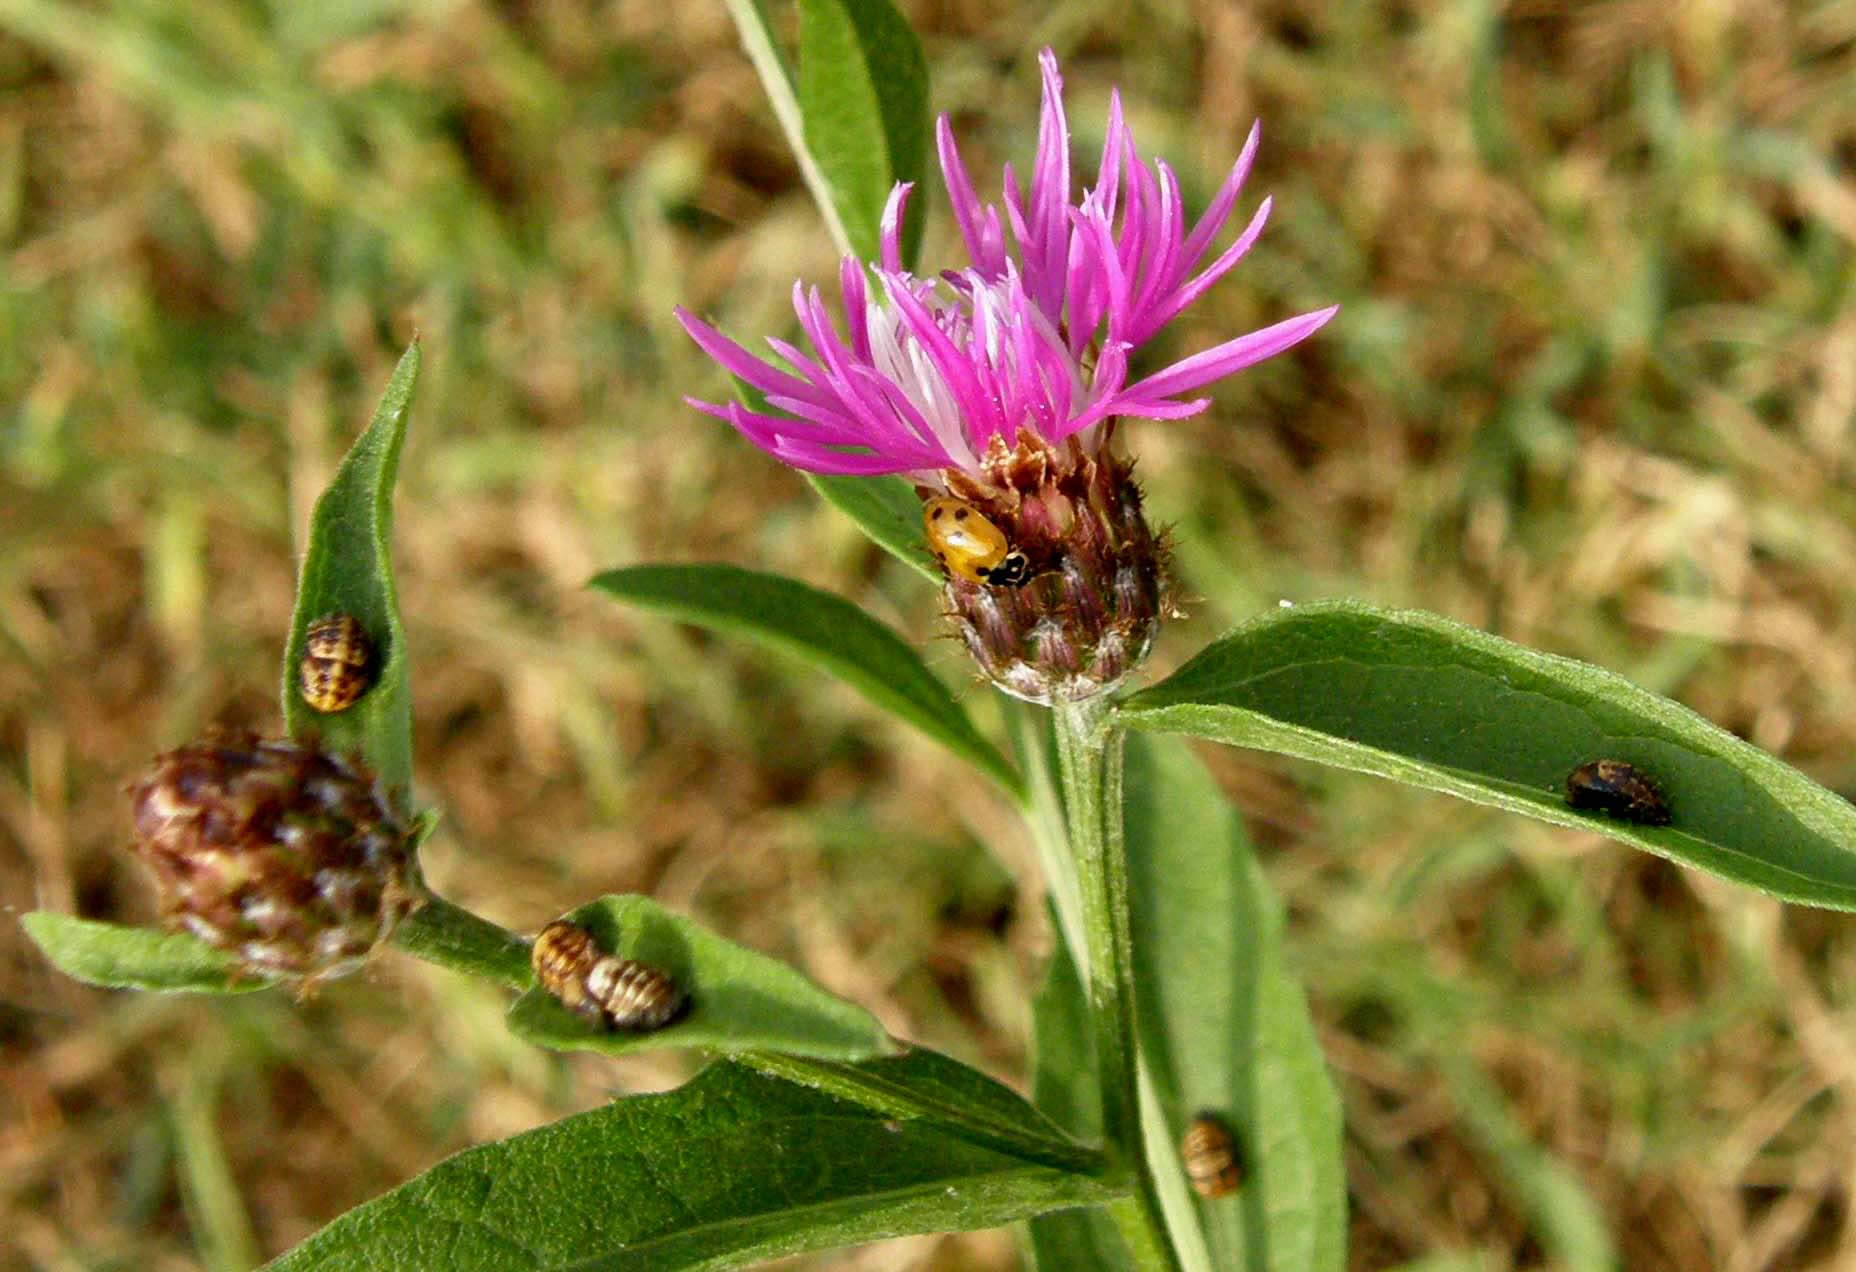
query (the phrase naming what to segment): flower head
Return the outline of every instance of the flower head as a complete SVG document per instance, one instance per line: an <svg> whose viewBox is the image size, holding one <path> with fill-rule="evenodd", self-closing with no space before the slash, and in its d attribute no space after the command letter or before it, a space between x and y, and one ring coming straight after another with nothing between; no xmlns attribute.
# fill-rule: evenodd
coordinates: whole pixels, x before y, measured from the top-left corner
<svg viewBox="0 0 1856 1272"><path fill-rule="evenodd" d="M1181 418L1206 408L1205 386L1295 345L1333 317L1329 307L1235 338L1130 381L1132 355L1230 270L1259 237L1271 206L1267 198L1235 239L1214 255L1213 247L1236 204L1259 143L1255 127L1208 209L1188 228L1178 181L1165 163L1140 156L1114 95L1095 181L1073 204L1069 136L1056 58L1045 49L1039 143L1028 192L1008 165L1001 209L976 196L945 116L937 124L938 151L949 199L971 263L933 278L917 277L902 266L901 225L910 186L897 184L885 209L878 262L842 261L839 282L845 327L841 335L818 289L795 284L794 303L809 350L775 338L767 342L783 366L767 363L681 308L677 316L699 346L764 397L770 410L692 401L789 465L824 474L911 473L924 503L924 538L944 573L947 611L984 676L1015 697L1046 704L1082 701L1112 689L1146 657L1168 603L1165 542L1147 523L1131 464L1108 444L1120 418Z"/></svg>
<svg viewBox="0 0 1856 1272"><path fill-rule="evenodd" d="M288 739L262 740L249 733L222 733L160 756L146 775L130 788L137 836L132 848L154 877L162 912L170 923L231 954L252 974L303 979L308 985L355 970L421 898L411 832L360 765Z"/></svg>
<svg viewBox="0 0 1856 1272"><path fill-rule="evenodd" d="M1042 53L1043 94L1038 149L1028 193L1006 167L1002 209L977 198L945 115L937 123L938 150L951 207L972 262L935 278L920 278L903 269L899 234L910 185L897 184L886 207L878 262L843 261L839 280L846 334L840 336L818 288L795 284L794 305L811 351L775 338L767 343L786 368L762 360L683 309L677 315L694 340L726 369L761 392L774 412L692 400L786 463L812 472L850 474L911 473L934 485L947 469L978 475L990 450L1013 450L1027 431L1052 446L1079 434L1086 442L1114 417L1175 419L1205 410L1209 399L1191 396L1220 379L1289 348L1323 325L1336 309L1314 311L1229 340L1130 382L1130 356L1235 266L1262 232L1271 204L1266 198L1242 232L1214 257L1211 248L1234 208L1259 143L1255 126L1209 208L1188 228L1178 181L1166 162L1140 156L1114 94L1095 182L1072 204L1069 135L1056 56Z"/></svg>

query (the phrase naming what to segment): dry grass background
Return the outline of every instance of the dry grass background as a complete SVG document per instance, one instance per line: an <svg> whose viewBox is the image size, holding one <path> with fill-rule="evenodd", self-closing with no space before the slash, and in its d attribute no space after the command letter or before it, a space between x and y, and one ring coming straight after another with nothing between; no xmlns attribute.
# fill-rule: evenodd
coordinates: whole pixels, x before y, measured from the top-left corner
<svg viewBox="0 0 1856 1272"><path fill-rule="evenodd" d="M446 813L427 868L442 890L522 929L600 891L647 890L873 1006L892 1028L1011 1077L1022 1072L1028 996L1043 948L1030 854L985 786L839 689L749 650L618 611L581 590L598 567L656 559L729 559L829 585L930 640L934 601L787 474L679 399L725 389L670 322L680 300L744 335L782 328L791 277L828 278L831 256L719 4L2 0L0 45L0 905L146 919L118 790L154 753L221 719L268 727L293 578L292 533L416 327L428 356L401 486L398 552L414 665L420 794ZM939 107L956 113L976 172L1032 150L1038 45L1063 54L1081 146L1097 144L1109 85L1122 84L1138 134L1202 199L1256 115L1267 129L1252 193L1278 199L1263 245L1175 334L1183 347L1333 300L1344 312L1317 340L1221 389L1211 415L1132 433L1157 514L1174 521L1194 616L1164 637L1162 665L1274 600L1344 594L1428 608L1632 675L1849 792L1856 770L1856 8L1826 0L1067 3L1057 7L918 0ZM1207 751L1264 847L1347 1106L1356 1268L1603 1268L1686 1271L1856 1268L1856 928L1843 916L1787 908L1598 840L1289 761ZM300 1006L277 994L220 1002L93 992L53 974L10 923L0 924L0 1268L242 1269L458 1148L682 1076L678 1065L544 1056L505 1035L497 995L398 956ZM897 1241L807 1267L1011 1268L1008 1233ZM968 676L952 644L930 655L955 682Z"/></svg>

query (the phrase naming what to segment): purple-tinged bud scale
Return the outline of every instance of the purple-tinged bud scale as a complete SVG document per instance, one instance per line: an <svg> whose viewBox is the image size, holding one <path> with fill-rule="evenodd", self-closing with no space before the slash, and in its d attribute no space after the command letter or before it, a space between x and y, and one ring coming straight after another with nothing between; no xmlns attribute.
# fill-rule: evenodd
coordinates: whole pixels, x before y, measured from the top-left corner
<svg viewBox="0 0 1856 1272"><path fill-rule="evenodd" d="M1129 461L1116 455L1110 445L1111 425L1089 440L1071 437L1053 447L1024 429L1012 450L997 442L986 455L979 478L955 469L941 474L951 494L979 510L1026 560L1027 579L1015 588L978 583L950 570L942 593L950 616L983 674L1001 689L1024 700L1045 705L1086 700L1114 688L1148 656L1160 619L1171 611L1165 593L1165 545L1147 524ZM939 494L923 486L924 500Z"/></svg>
<svg viewBox="0 0 1856 1272"><path fill-rule="evenodd" d="M303 743L242 732L221 734L161 755L147 775L131 786L136 837L132 850L152 874L164 920L233 955L251 975L299 979L311 984L353 972L423 896L413 857L413 836L363 766Z"/></svg>

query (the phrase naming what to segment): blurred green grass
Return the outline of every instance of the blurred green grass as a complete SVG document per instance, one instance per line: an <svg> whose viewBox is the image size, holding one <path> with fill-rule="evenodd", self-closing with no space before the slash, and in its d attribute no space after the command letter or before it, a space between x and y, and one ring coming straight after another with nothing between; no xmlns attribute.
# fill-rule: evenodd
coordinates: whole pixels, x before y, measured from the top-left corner
<svg viewBox="0 0 1856 1272"><path fill-rule="evenodd" d="M669 318L685 302L743 337L784 329L792 277L828 280L833 260L719 5L247 0L0 1L0 904L145 920L118 790L154 752L219 719L267 727L294 573L290 537L415 330L428 356L402 481L398 544L412 653L421 795L446 811L428 868L442 889L522 929L603 890L649 890L871 1005L893 1029L1010 1075L1022 1072L1026 996L1044 946L1032 853L983 784L861 705L771 657L612 608L581 590L602 566L714 558L796 573L913 630L954 683L970 678L925 589L757 452L680 401L726 389ZM1221 388L1207 417L1129 431L1158 517L1173 521L1192 618L1166 633L1159 667L1276 600L1344 594L1427 608L1624 672L1777 752L1834 788L1856 792L1856 186L1856 13L1837 3L1151 3L907 6L976 173L1033 150L1039 44L1063 56L1079 148L1098 145L1110 85L1121 84L1138 138L1176 166L1196 208L1259 116L1265 141L1249 195L1277 200L1259 249L1171 335L1181 349L1334 300L1344 311L1316 341ZM1856 1152L1856 948L1847 918L1784 909L1609 845L1341 774L1246 755L1206 752L1266 848L1349 1110L1355 1266L1803 1269L1856 1263L1846 1166ZM240 1268L461 1146L680 1076L677 1067L539 1056L504 1033L495 995L397 959L312 1001L164 1002L82 990L0 935L0 1221L23 1268ZM812 1266L1009 1268L1010 1241L989 1235L894 1243ZM923 261L951 257L950 227L934 222Z"/></svg>

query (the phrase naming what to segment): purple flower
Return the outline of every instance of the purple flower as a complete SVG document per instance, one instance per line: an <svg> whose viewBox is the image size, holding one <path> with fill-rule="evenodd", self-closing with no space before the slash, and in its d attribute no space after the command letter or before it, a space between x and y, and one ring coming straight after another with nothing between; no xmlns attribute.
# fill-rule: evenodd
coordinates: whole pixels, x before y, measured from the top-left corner
<svg viewBox="0 0 1856 1272"><path fill-rule="evenodd" d="M811 352L775 338L767 342L787 370L762 360L680 307L677 316L695 341L731 373L760 390L778 414L692 400L692 406L727 421L776 458L809 472L851 474L977 472L995 441L1009 451L1026 429L1052 445L1118 417L1176 419L1205 410L1209 399L1190 394L1291 347L1325 324L1337 307L1314 311L1216 345L1130 383L1129 357L1229 271L1259 237L1271 204L1267 198L1234 242L1205 264L1249 171L1260 138L1256 126L1205 215L1187 228L1178 180L1163 160L1150 164L1139 155L1114 94L1096 182L1072 205L1069 140L1055 55L1041 53L1043 92L1038 148L1028 198L1009 164L1004 173L1004 211L977 198L944 115L937 123L938 151L953 212L973 263L935 279L918 278L902 268L899 233L910 185L897 184L884 211L881 262L843 261L839 276L847 335L840 336L817 289L795 283L794 304Z"/></svg>

